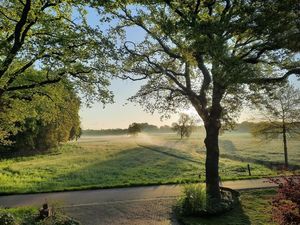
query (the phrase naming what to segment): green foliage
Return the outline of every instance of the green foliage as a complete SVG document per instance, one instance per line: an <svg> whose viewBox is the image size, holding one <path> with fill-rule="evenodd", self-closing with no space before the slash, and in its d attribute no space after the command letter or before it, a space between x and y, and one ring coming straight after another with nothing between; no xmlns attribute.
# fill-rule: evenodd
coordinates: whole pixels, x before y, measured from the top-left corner
<svg viewBox="0 0 300 225"><path fill-rule="evenodd" d="M12 146L16 149L24 150L41 149L48 149L55 146L60 142L63 142L77 138L80 134L80 121L78 113L79 112L80 102L73 87L68 80L64 80L66 81L44 87L41 87L30 90L16 91L12 93L4 94L2 99L3 105L0 115L1 132L0 143L4 144L8 144ZM32 73L39 77L41 72L31 70Z"/></svg>
<svg viewBox="0 0 300 225"><path fill-rule="evenodd" d="M54 215L51 216L43 220L39 220L38 217L38 209L34 207L17 207L19 208L0 209L0 224L3 225L80 225L82 224L78 221L72 218L65 215L60 211L55 210Z"/></svg>
<svg viewBox="0 0 300 225"><path fill-rule="evenodd" d="M118 33L123 41L122 45L115 45L121 48L119 59L120 63L114 65L119 76L136 80L144 79L147 81L131 100L138 102L148 111L152 112L156 110L164 116L170 112L177 112L188 105L192 105L204 121L208 115L216 114L217 104L221 103L222 109L221 117L224 127L231 128L241 109L245 99L250 99L253 93L272 84L283 80L293 73L299 74L299 61L296 55L299 44L294 41L299 37L297 19L296 0L292 0L287 4L280 1L184 1L174 0L172 1L117 1L112 3L108 2L107 11L119 20L119 24L112 28L112 34ZM139 29L144 38L140 41L133 41L123 36L129 26ZM287 76L282 76L283 72L288 72Z"/></svg>
<svg viewBox="0 0 300 225"><path fill-rule="evenodd" d="M196 215L201 213L206 210L207 204L207 199L206 195L205 186L201 184L186 184L183 189L183 192L177 204L177 209L179 214L184 215Z"/></svg>

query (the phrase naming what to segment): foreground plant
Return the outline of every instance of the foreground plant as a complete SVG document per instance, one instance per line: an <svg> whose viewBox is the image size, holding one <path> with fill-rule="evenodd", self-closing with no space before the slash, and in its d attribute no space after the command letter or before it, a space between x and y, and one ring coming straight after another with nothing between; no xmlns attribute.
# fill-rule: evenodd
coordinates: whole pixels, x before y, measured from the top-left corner
<svg viewBox="0 0 300 225"><path fill-rule="evenodd" d="M274 221L281 225L300 225L300 176L291 176L289 177L283 177L279 178L271 179L271 181L279 186L277 194L272 201L272 217Z"/></svg>
<svg viewBox="0 0 300 225"><path fill-rule="evenodd" d="M223 190L221 192L221 202L215 202L215 199L207 195L205 186L201 184L188 184L184 186L182 195L178 201L177 205L175 209L179 216L208 216L220 214L233 208L238 199L238 194L229 189Z"/></svg>

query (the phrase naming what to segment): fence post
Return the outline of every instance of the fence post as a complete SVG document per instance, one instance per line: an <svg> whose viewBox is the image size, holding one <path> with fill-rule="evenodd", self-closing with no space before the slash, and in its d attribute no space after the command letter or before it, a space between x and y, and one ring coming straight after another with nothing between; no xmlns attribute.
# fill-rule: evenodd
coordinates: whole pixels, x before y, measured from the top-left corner
<svg viewBox="0 0 300 225"><path fill-rule="evenodd" d="M249 176L251 176L251 171L250 164L247 165Z"/></svg>

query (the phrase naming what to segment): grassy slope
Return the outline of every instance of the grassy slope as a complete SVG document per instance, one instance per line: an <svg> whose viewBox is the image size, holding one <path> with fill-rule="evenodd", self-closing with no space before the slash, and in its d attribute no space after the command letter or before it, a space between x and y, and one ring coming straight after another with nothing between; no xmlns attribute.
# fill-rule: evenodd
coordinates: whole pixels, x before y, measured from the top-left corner
<svg viewBox="0 0 300 225"><path fill-rule="evenodd" d="M183 218L183 224L188 225L249 225L275 225L271 220L271 210L270 201L275 192L274 190L254 190L252 191L242 191L240 196L241 201L240 205L233 210L220 216L216 217L212 217L204 219L200 218Z"/></svg>
<svg viewBox="0 0 300 225"><path fill-rule="evenodd" d="M199 139L194 137L188 143L179 141L174 135L166 135L162 137L160 136L143 136L136 140L125 136L121 137L113 137L87 138L83 139L77 144L70 144L64 145L55 152L44 155L3 160L0 161L0 193L14 193L37 192L80 189L89 188L99 188L123 186L155 184L170 183L176 183L199 180L198 175L202 174L201 179L204 180L204 153L200 151L196 143L199 143ZM249 178L245 169L247 163L224 158L220 160L220 173L223 180L230 179L238 179ZM267 175L273 175L276 173L261 165L252 164L252 174L256 177Z"/></svg>

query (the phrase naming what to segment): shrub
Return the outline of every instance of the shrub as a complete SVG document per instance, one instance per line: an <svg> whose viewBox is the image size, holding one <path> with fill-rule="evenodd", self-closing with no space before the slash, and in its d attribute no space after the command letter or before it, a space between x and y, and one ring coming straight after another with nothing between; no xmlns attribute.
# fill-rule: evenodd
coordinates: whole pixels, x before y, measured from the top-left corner
<svg viewBox="0 0 300 225"><path fill-rule="evenodd" d="M292 176L288 177L284 177L273 179L270 181L278 185L279 185L278 191L276 195L272 201L272 217L274 221L281 225L300 225L300 176Z"/></svg>
<svg viewBox="0 0 300 225"><path fill-rule="evenodd" d="M206 200L207 202L205 188L203 185L197 184L189 184L184 186L182 197L179 200L177 206L177 210L179 214L184 215L196 215L206 210Z"/></svg>
<svg viewBox="0 0 300 225"><path fill-rule="evenodd" d="M0 224L3 225L14 225L16 224L15 219L12 214L8 213L1 213L0 216Z"/></svg>
<svg viewBox="0 0 300 225"><path fill-rule="evenodd" d="M215 203L214 199L206 195L205 186L200 184L189 184L184 186L183 193L177 204L175 208L176 213L180 216L212 216L221 214L228 211L232 209L239 200L239 193L228 188L222 188L221 193L221 202Z"/></svg>

